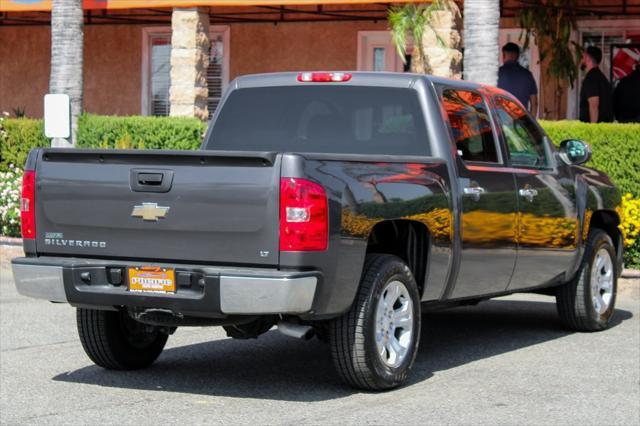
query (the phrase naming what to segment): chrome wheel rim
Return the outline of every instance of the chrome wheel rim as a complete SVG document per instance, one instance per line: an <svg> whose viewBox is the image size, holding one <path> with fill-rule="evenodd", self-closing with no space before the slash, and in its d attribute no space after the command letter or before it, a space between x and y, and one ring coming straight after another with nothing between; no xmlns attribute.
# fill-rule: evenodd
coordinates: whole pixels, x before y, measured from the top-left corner
<svg viewBox="0 0 640 426"><path fill-rule="evenodd" d="M375 325L375 338L378 354L383 363L390 367L398 367L406 357L412 344L413 338L414 311L410 293L404 284L399 281L391 281L383 290L376 310Z"/></svg>
<svg viewBox="0 0 640 426"><path fill-rule="evenodd" d="M613 295L614 278L613 261L609 252L604 248L600 248L597 252L592 265L591 274L591 292L592 302L595 312L600 316L609 309Z"/></svg>

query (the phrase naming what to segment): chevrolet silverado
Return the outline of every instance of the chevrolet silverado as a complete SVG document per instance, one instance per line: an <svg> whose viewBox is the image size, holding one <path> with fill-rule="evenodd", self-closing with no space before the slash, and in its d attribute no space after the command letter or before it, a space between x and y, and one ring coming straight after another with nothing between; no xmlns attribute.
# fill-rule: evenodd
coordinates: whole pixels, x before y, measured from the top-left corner
<svg viewBox="0 0 640 426"><path fill-rule="evenodd" d="M26 162L21 210L24 257L12 260L15 283L20 294L75 306L80 340L92 362L107 369L140 369L154 362L177 326L222 326L232 338L254 338L276 326L284 334L301 338L316 336L326 342L340 377L353 387L376 390L394 388L406 379L417 354L423 312L520 292L536 292L555 296L560 320L572 330L591 331L606 329L614 312L617 280L622 264L622 238L618 229L620 194L606 175L582 165L590 159L590 147L580 140L565 140L556 149L540 126L510 94L488 86L421 75L382 73L303 72L244 76L232 81L209 125L200 151L33 149Z"/></svg>

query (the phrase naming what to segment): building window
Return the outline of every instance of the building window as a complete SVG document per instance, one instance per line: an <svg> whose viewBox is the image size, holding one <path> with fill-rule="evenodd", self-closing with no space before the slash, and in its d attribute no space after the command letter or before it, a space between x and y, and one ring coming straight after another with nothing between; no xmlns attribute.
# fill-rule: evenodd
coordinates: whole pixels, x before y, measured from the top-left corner
<svg viewBox="0 0 640 426"><path fill-rule="evenodd" d="M377 71L400 72L409 70L411 57L410 53L406 54L406 65L398 55L397 50L392 41L390 32L386 30L378 31L358 31L357 64L358 71ZM407 52L413 52L413 47L410 41Z"/></svg>
<svg viewBox="0 0 640 426"><path fill-rule="evenodd" d="M169 111L170 65L171 45L170 40L170 36L158 35L152 35L150 40L149 71L149 115L160 116L169 116Z"/></svg>
<svg viewBox="0 0 640 426"><path fill-rule="evenodd" d="M170 102L169 98L170 80L171 27L143 28L142 115L168 116L170 112ZM213 114L229 81L229 28L222 26L211 26L210 31L210 39L211 45L209 63L207 71L208 95L208 103L209 119Z"/></svg>
<svg viewBox="0 0 640 426"><path fill-rule="evenodd" d="M383 47L374 47L373 50L373 70L376 71L385 71L385 48Z"/></svg>
<svg viewBox="0 0 640 426"><path fill-rule="evenodd" d="M613 45L640 43L640 20L624 19L617 20L609 19L596 21L588 20L578 22L578 27L577 40L585 48L592 45L600 48L603 54L602 61L600 68L608 79L611 77L611 55ZM585 76L585 72L580 72L579 76L576 83L573 88L569 90L567 119L577 119L578 115L579 95L583 80Z"/></svg>
<svg viewBox="0 0 640 426"><path fill-rule="evenodd" d="M225 48L224 33L212 32L210 36L211 45L209 63L207 71L208 93L208 105L209 119L213 115L222 96L222 93L227 84L225 79L226 75L224 68L224 58L228 53Z"/></svg>
<svg viewBox="0 0 640 426"><path fill-rule="evenodd" d="M581 43L585 48L589 46L595 46L601 49L603 55L600 67L603 73L609 78L611 69L610 57L611 53L611 46L614 44L621 44L625 42L625 38L624 31L619 31L585 31L581 33ZM584 73L580 76L584 79Z"/></svg>

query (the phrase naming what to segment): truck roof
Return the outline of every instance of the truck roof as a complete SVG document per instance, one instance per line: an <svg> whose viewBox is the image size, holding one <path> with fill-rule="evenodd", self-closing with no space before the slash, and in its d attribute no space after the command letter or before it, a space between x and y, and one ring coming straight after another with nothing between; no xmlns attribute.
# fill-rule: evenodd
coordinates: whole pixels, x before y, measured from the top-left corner
<svg viewBox="0 0 640 426"><path fill-rule="evenodd" d="M285 86L304 84L316 85L320 84L339 85L371 86L380 87L412 87L419 80L427 81L433 84L444 84L458 88L475 89L487 86L472 82L454 79L450 79L423 74L387 72L335 71L329 71L334 73L338 72L351 74L352 78L348 81L344 82L332 82L322 83L318 82L308 83L300 83L297 78L300 72L283 72L247 75L236 78L229 86L234 89L262 87Z"/></svg>

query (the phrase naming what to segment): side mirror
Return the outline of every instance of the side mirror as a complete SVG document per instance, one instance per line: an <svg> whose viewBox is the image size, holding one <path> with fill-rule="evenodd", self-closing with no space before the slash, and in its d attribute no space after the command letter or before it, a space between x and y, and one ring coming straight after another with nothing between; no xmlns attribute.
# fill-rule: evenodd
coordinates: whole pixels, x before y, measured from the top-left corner
<svg viewBox="0 0 640 426"><path fill-rule="evenodd" d="M570 165L578 165L583 164L590 160L592 152L591 149L587 143L583 141L575 139L569 139L561 142L559 149L560 156L564 162Z"/></svg>

